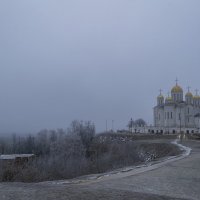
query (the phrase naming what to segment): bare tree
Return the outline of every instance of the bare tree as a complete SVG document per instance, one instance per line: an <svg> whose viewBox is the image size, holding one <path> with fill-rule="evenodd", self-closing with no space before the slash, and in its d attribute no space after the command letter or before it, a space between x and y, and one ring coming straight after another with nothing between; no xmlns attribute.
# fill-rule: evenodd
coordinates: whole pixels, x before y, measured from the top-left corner
<svg viewBox="0 0 200 200"><path fill-rule="evenodd" d="M95 134L95 125L89 121L85 122L74 120L71 124L69 130L68 128L68 133L72 135L74 135L80 137L80 138L82 142L82 143L86 149L87 153L88 151L88 150L93 138L94 138Z"/></svg>
<svg viewBox="0 0 200 200"><path fill-rule="evenodd" d="M146 126L147 123L145 122L146 121L140 118L136 120L135 119L135 124L134 122L135 126L142 127Z"/></svg>

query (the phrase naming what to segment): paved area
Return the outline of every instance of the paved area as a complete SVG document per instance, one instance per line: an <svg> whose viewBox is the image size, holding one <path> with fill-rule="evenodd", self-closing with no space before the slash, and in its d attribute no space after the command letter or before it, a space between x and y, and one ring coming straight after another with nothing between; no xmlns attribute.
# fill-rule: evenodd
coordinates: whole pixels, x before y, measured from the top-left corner
<svg viewBox="0 0 200 200"><path fill-rule="evenodd" d="M117 200L121 199L142 200L173 200L177 199L198 200L200 199L200 142L196 141L185 141L183 144L192 148L191 155L183 159L161 165L157 168L152 168L148 171L142 171L139 173L135 173L134 170L123 173L123 174L107 176L97 179L85 181L78 181L73 183L61 182L52 182L32 184L16 183L0 183L0 200L52 200L56 199L63 200L86 200L100 199Z"/></svg>

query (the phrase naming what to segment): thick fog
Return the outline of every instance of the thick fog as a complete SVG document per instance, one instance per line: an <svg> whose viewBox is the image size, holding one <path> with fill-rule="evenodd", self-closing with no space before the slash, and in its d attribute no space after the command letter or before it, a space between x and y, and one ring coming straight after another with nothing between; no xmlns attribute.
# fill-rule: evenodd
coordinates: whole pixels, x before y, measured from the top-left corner
<svg viewBox="0 0 200 200"><path fill-rule="evenodd" d="M185 91L189 85L192 91L200 88L200 11L200 0L167 0L163 1L157 0L47 0L36 0L32 1L22 0L0 0L0 129L1 133L23 132L32 133L44 128L66 128L73 119L94 121L98 132L104 130L108 119L108 128L111 128L111 123L114 119L114 129L124 129L131 117L135 119L142 118L150 124L153 122L153 107L156 103L156 98L159 93L159 89L163 89L163 94L167 95L175 83L176 76L179 80L179 83Z"/></svg>

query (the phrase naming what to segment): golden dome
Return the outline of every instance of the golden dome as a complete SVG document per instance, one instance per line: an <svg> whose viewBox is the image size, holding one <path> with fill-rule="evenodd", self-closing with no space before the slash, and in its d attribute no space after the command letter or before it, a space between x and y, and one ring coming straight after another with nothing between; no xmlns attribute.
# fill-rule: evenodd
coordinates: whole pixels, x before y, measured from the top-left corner
<svg viewBox="0 0 200 200"><path fill-rule="evenodd" d="M199 101L200 97L199 95L196 95L192 98L194 99L198 99Z"/></svg>
<svg viewBox="0 0 200 200"><path fill-rule="evenodd" d="M193 94L191 92L187 92L185 96L189 97L193 97Z"/></svg>
<svg viewBox="0 0 200 200"><path fill-rule="evenodd" d="M157 98L161 98L164 99L164 97L161 93Z"/></svg>
<svg viewBox="0 0 200 200"><path fill-rule="evenodd" d="M170 96L166 98L166 101L172 101L172 96L171 98Z"/></svg>
<svg viewBox="0 0 200 200"><path fill-rule="evenodd" d="M183 91L183 89L178 85L177 85L173 87L171 91L173 93L182 93Z"/></svg>
<svg viewBox="0 0 200 200"><path fill-rule="evenodd" d="M166 96L165 102L166 104L173 103L173 101L172 97L168 96L167 98Z"/></svg>

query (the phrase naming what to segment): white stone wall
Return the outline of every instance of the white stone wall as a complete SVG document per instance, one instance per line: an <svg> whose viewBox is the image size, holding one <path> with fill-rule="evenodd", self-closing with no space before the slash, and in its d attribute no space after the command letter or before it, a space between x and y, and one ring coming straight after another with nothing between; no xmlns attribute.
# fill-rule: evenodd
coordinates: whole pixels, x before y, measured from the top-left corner
<svg viewBox="0 0 200 200"><path fill-rule="evenodd" d="M185 108L185 126L189 128L193 128L195 124L194 118L195 112L194 114L194 109L192 105L186 105Z"/></svg>
<svg viewBox="0 0 200 200"><path fill-rule="evenodd" d="M164 127L168 128L173 127L175 126L176 118L175 110L174 105L166 105L164 108L164 117L163 115L164 119Z"/></svg>
<svg viewBox="0 0 200 200"><path fill-rule="evenodd" d="M200 117L195 117L195 125L198 130L200 130Z"/></svg>
<svg viewBox="0 0 200 200"><path fill-rule="evenodd" d="M184 127L186 126L185 122L186 118L185 113L185 106L183 105L179 105L175 108L176 112L176 122L175 127L181 127L179 126Z"/></svg>
<svg viewBox="0 0 200 200"><path fill-rule="evenodd" d="M191 134L196 133L200 134L200 128L182 128L180 129L179 127L173 128L159 127L148 126L144 127L134 127L134 129L133 133L140 134L176 134L181 132Z"/></svg>
<svg viewBox="0 0 200 200"><path fill-rule="evenodd" d="M154 126L156 127L171 128L175 127L176 128L182 127L183 128L194 128L198 127L199 123L196 121L194 116L198 113L200 113L200 108L194 107L194 106L183 103L179 104L175 104L160 106L155 107L154 110Z"/></svg>
<svg viewBox="0 0 200 200"><path fill-rule="evenodd" d="M164 120L164 107L155 107L154 110L154 126L159 127L163 126Z"/></svg>

